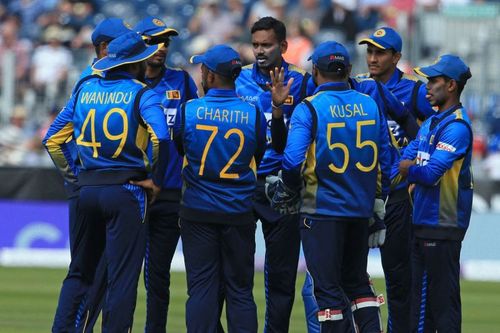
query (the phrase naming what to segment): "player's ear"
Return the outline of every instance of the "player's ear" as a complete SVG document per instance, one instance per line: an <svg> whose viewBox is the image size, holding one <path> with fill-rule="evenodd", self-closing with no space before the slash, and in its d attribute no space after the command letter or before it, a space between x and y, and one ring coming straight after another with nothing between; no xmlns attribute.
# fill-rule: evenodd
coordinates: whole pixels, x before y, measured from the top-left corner
<svg viewBox="0 0 500 333"><path fill-rule="evenodd" d="M400 59L402 54L399 52L394 52L393 57L393 61L392 61L395 66L399 61Z"/></svg>
<svg viewBox="0 0 500 333"><path fill-rule="evenodd" d="M451 93L457 90L458 88L457 82L453 79L451 79L446 83L448 84L448 88L447 89L449 93Z"/></svg>
<svg viewBox="0 0 500 333"><path fill-rule="evenodd" d="M287 40L285 40L280 42L280 48L281 54L287 53L286 52L288 47L288 43Z"/></svg>
<svg viewBox="0 0 500 333"><path fill-rule="evenodd" d="M352 68L352 66L353 65L349 64L346 69L347 75L347 77L350 77Z"/></svg>

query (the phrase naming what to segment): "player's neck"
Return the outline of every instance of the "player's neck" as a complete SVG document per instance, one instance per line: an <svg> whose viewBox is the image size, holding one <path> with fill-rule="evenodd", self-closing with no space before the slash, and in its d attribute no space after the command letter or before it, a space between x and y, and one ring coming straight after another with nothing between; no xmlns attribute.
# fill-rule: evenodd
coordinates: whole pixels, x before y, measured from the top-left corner
<svg viewBox="0 0 500 333"><path fill-rule="evenodd" d="M442 105L438 107L438 113L440 113L444 112L457 105L460 104L460 101L458 97L454 96L452 97L451 97Z"/></svg>
<svg viewBox="0 0 500 333"><path fill-rule="evenodd" d="M145 76L149 79L153 79L159 76L162 70L162 68L161 66L155 67L151 66L147 66Z"/></svg>
<svg viewBox="0 0 500 333"><path fill-rule="evenodd" d="M372 75L372 78L376 80L382 82L380 83L386 84L390 79L393 75L396 69L396 67L394 67L392 68L384 73L383 73L380 75Z"/></svg>
<svg viewBox="0 0 500 333"><path fill-rule="evenodd" d="M275 69L276 67L280 69L283 64L283 62L282 57L278 62L267 67L258 67L260 73L265 76L270 76L270 71Z"/></svg>

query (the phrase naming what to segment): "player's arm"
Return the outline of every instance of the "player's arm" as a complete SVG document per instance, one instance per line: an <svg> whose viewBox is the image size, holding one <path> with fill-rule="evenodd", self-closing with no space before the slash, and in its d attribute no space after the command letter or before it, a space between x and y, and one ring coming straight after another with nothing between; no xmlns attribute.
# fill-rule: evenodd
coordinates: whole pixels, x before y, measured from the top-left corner
<svg viewBox="0 0 500 333"><path fill-rule="evenodd" d="M152 90L147 89L141 97L139 107L140 105L140 115L149 134L152 147L152 179L154 184L159 187L162 186L167 164L169 135L168 134L168 128L166 123L164 114L161 107L159 96Z"/></svg>
<svg viewBox="0 0 500 333"><path fill-rule="evenodd" d="M396 97L393 93L388 90L384 85L377 81L375 81L377 87L378 95L375 99L380 109L381 107L381 103L383 103L383 108L380 110L385 110L387 114L392 119L403 129L408 137L412 140L416 137L419 127L415 119L412 114Z"/></svg>
<svg viewBox="0 0 500 333"><path fill-rule="evenodd" d="M302 182L301 171L302 165L306 157L307 150L312 141L313 135L313 121L311 111L302 103L296 106L296 109L292 115L289 133L282 164L282 179L286 186L295 191L298 191L301 187Z"/></svg>
<svg viewBox="0 0 500 333"><path fill-rule="evenodd" d="M466 124L459 122L452 122L446 126L439 137L433 140L437 140L436 147L429 160L426 165L411 165L408 169L408 181L411 183L416 183L427 186L434 186L438 184L441 178L453 165L455 161L463 158L469 149L472 142L472 133L470 129Z"/></svg>
<svg viewBox="0 0 500 333"><path fill-rule="evenodd" d="M66 107L62 109L49 128L47 133L42 142L53 162L67 183L76 185L77 181L76 171L72 169L74 163L69 152L65 152L64 147L65 143L71 140L74 132L73 123L72 124L73 114L74 96L72 96Z"/></svg>
<svg viewBox="0 0 500 333"><path fill-rule="evenodd" d="M389 137L389 131L386 118L383 113L384 112L378 111L380 124L379 131L379 153L378 157L379 173L379 179L377 189L377 197L385 200L389 192L390 188L391 181L390 177L391 171L391 155Z"/></svg>

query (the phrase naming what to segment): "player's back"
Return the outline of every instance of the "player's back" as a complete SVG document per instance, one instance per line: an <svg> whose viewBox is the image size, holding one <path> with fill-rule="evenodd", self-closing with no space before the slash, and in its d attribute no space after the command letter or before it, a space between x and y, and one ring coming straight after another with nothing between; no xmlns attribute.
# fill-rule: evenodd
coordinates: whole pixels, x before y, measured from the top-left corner
<svg viewBox="0 0 500 333"><path fill-rule="evenodd" d="M181 217L186 208L192 211L231 214L246 214L251 212L251 202L256 180L256 166L255 155L260 143L262 146L265 142L259 138L266 134L258 133L264 129L260 126L263 115L254 106L243 101L231 90L221 90L211 89L205 97L187 102L181 112L183 127L183 138L185 154L184 165L182 173L184 182Z"/></svg>
<svg viewBox="0 0 500 333"><path fill-rule="evenodd" d="M306 190L302 212L308 214L312 214L342 217L357 217L366 218L371 217L377 184L378 164L381 130L381 118L376 104L370 97L352 90L341 91L321 91L308 99L314 109L316 121L313 143L310 147L307 155L305 172Z"/></svg>
<svg viewBox="0 0 500 333"><path fill-rule="evenodd" d="M83 85L76 95L76 103L73 121L77 146L83 170L102 170L111 169L136 170L142 173L149 170L149 163L144 153L149 139L148 131L139 111L139 92L146 98L157 98L159 108L159 100L152 91L146 90L144 84L127 76L115 76L104 79L95 79ZM149 132L154 136L154 130ZM159 112L157 116L163 116Z"/></svg>

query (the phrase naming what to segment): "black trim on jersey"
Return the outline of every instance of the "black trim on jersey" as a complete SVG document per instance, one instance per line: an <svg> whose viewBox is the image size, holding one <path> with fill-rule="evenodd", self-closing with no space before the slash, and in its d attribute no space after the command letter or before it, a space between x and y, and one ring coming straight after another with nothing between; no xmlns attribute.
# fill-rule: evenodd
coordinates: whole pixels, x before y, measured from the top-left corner
<svg viewBox="0 0 500 333"><path fill-rule="evenodd" d="M315 108L309 100L305 99L304 101L303 99L304 104L308 107L311 113L312 119L312 126L311 137L313 141L315 140L317 129L317 116Z"/></svg>
<svg viewBox="0 0 500 333"><path fill-rule="evenodd" d="M311 76L310 74L306 72L306 73L303 77L303 78L300 89L300 101L304 100L307 96L307 88L308 82Z"/></svg>
<svg viewBox="0 0 500 333"><path fill-rule="evenodd" d="M134 114L137 118L138 122L141 126L145 128L147 127L141 115L140 114L140 100L145 91L149 89L149 87L147 86L140 89L136 95L134 101Z"/></svg>
<svg viewBox="0 0 500 333"><path fill-rule="evenodd" d="M390 116L390 119L395 120L395 118L393 114L390 114L392 110L387 106L389 105L381 83L379 81L375 80L376 86L377 84L377 89L382 99L386 110L385 110L387 115Z"/></svg>
<svg viewBox="0 0 500 333"><path fill-rule="evenodd" d="M184 98L184 102L194 98L196 97L192 96L189 88L189 73L188 75L187 71L183 70L184 78L184 93L182 97L186 97Z"/></svg>
<svg viewBox="0 0 500 333"><path fill-rule="evenodd" d="M470 124L463 119L454 119L450 120L433 135L435 139L433 143L434 149L437 144L439 137L444 129L452 123L463 123L469 131L470 137L470 141L466 151L463 155L464 157L472 150L473 142L473 133ZM459 104L454 107L448 111L446 113L443 117L436 121L431 123L429 128L431 132L441 121L443 121L457 110L462 108L462 104Z"/></svg>
<svg viewBox="0 0 500 333"><path fill-rule="evenodd" d="M418 94L420 86L424 83L421 81L417 81L414 86L412 91L411 98L411 106L412 110L417 118L422 121L426 120L425 119L425 118L418 109Z"/></svg>
<svg viewBox="0 0 500 333"><path fill-rule="evenodd" d="M257 147L254 156L256 163L257 167L259 166L262 159L265 153L266 147L265 143L264 146L265 147L260 148L260 143L262 139L263 139L264 143L266 141L265 135L266 137L266 133L261 133L261 127L260 129L261 119L261 111L256 107L255 106L256 115L255 124L255 128ZM263 138L260 137L263 136L265 137Z"/></svg>
<svg viewBox="0 0 500 333"><path fill-rule="evenodd" d="M180 156L184 156L185 152L183 144L183 135L185 128L185 110L186 104L182 103L180 107L181 125L181 129L180 133L175 133L175 130L174 132L174 136L173 138L175 146Z"/></svg>

